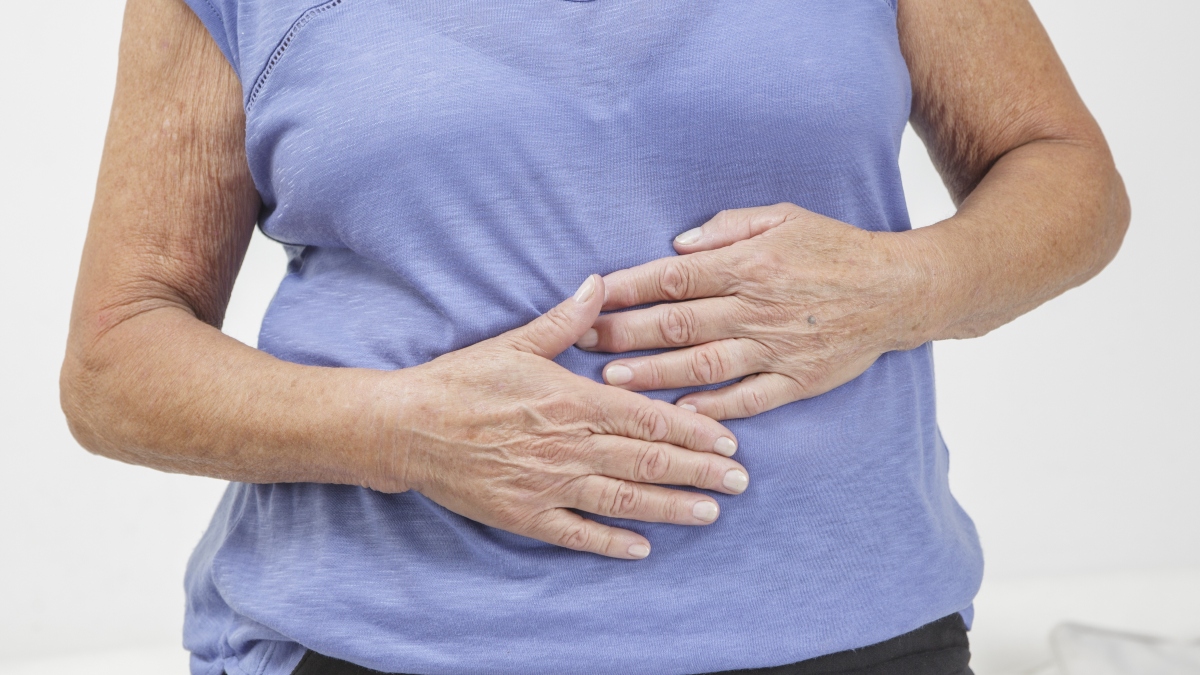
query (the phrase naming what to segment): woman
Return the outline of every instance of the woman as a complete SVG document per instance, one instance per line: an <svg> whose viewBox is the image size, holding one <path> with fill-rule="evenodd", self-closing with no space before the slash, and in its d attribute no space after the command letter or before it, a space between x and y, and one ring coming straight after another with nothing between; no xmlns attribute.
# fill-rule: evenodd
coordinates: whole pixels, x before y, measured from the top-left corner
<svg viewBox="0 0 1200 675"><path fill-rule="evenodd" d="M778 673L968 673L965 631L983 563L973 525L948 492L946 451L935 422L930 340L979 336L1095 275L1116 253L1128 221L1128 202L1105 142L1025 0L868 0L471 3L415 0L129 0L113 114L82 268L62 383L63 405L75 435L88 450L129 462L234 481L188 567L185 639L195 673L678 673L755 669ZM252 350L217 330L254 224L287 247L291 263ZM908 221L896 158L906 121L920 132L960 209L952 219L913 231Z"/></svg>

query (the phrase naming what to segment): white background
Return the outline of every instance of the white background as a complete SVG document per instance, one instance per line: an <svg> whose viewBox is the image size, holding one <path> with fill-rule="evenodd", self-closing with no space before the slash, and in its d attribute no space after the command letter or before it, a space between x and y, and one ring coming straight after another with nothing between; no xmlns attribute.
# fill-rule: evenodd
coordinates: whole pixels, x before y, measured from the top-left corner
<svg viewBox="0 0 1200 675"><path fill-rule="evenodd" d="M1195 343L1200 333L1200 218L1197 214L1200 101L1200 4L1192 0L1037 0L1036 6L1090 107L1107 133L1133 201L1134 221L1120 256L1099 278L982 339L936 345L940 419L951 450L953 488L980 527L989 565L985 591L1031 577L1053 589L1096 574L1131 571L1163 582L1137 594L1141 601L1171 606L1178 570L1200 569L1200 364ZM91 456L73 443L58 408L57 380L72 294L113 87L122 4L119 0L60 0L56 2L7 2L0 31L0 231L3 247L0 283L0 661L91 650L179 644L183 567L224 486L216 480L162 474ZM253 345L259 318L285 268L279 248L257 235L235 292L225 331ZM929 224L953 210L916 137L907 136L902 161L914 224Z"/></svg>

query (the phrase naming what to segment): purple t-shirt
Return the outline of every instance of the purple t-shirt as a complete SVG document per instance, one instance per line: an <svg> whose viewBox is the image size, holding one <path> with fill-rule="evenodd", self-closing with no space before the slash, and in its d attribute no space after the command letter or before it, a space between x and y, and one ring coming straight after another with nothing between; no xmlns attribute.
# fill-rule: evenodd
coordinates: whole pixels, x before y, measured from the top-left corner
<svg viewBox="0 0 1200 675"><path fill-rule="evenodd" d="M898 231L910 228L896 159L910 104L909 78L898 44L895 7L889 0L654 0L464 2L452 0L189 0L244 84L247 158L263 202L261 229L288 248L291 264L263 322L259 348L284 360L307 364L392 369L410 367L524 324L571 294L582 279L674 255L671 239L724 209L789 202L869 230ZM416 674L686 674L777 665L879 642L970 606L981 579L982 557L973 525L949 493L946 448L937 429L930 347L886 354L860 378L821 396L729 424L754 482L743 496L716 495L723 516L708 528L623 522L655 543L651 557L631 563L562 549L468 521L415 493L387 495L356 487L313 484L231 485L188 568L185 640L195 675L285 675L306 648L382 671ZM570 349L556 361L573 372L596 379L608 356ZM672 401L686 390L650 393Z"/></svg>

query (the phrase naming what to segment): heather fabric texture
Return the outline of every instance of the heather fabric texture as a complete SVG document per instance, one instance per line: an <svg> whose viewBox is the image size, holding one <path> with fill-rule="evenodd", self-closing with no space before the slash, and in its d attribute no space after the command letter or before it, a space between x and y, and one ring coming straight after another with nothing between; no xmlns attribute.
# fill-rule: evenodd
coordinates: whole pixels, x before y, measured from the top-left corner
<svg viewBox="0 0 1200 675"><path fill-rule="evenodd" d="M886 0L655 0L509 0L493 3L438 0L188 0L238 72L244 86L249 164L264 204L261 229L288 247L291 264L261 327L260 349L305 365L407 368L526 323L570 295L584 278L672 255L671 238L725 209L789 202L872 231L910 228L896 158L910 103L909 80L896 35L895 7ZM930 348L886 354L860 378L824 395L730 423L753 481L743 496L716 495L723 516L708 528L624 522L655 545L651 557L634 563L568 551L473 523L416 494L385 495L353 486L232 484L188 567L185 639L195 675L282 675L294 668L305 648L377 670L421 674L687 674L780 665L883 641L970 606L981 577L982 559L974 527L948 491L947 452L937 428ZM609 357L570 349L557 362L594 380ZM673 401L683 390L650 394Z"/></svg>

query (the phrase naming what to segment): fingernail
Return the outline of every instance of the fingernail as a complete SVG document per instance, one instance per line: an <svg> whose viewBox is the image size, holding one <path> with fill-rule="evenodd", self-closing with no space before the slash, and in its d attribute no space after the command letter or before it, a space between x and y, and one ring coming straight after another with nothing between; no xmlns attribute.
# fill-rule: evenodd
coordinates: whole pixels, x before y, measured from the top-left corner
<svg viewBox="0 0 1200 675"><path fill-rule="evenodd" d="M714 444L714 450L718 453L728 457L734 455L737 449L737 445L735 441L727 437L719 437Z"/></svg>
<svg viewBox="0 0 1200 675"><path fill-rule="evenodd" d="M680 244L689 245L698 242L702 235L702 228L698 227L682 233L675 238L675 241Z"/></svg>
<svg viewBox="0 0 1200 675"><path fill-rule="evenodd" d="M697 412L697 407L691 404L685 403L681 403L677 406L694 413Z"/></svg>
<svg viewBox="0 0 1200 675"><path fill-rule="evenodd" d="M622 365L615 365L607 367L604 374L605 379L609 384L618 385L624 384L630 382L633 378L633 374L631 369Z"/></svg>
<svg viewBox="0 0 1200 675"><path fill-rule="evenodd" d="M594 275L588 277L578 289L574 295L574 300L579 303L586 303L592 296L595 289L595 279Z"/></svg>
<svg viewBox="0 0 1200 675"><path fill-rule="evenodd" d="M705 522L712 522L717 518L719 511L718 505L714 502L706 501L696 502L692 510L693 516L698 519Z"/></svg>
<svg viewBox="0 0 1200 675"><path fill-rule="evenodd" d="M578 347L584 349L588 349L596 346L598 342L598 332L594 329L588 329L575 344Z"/></svg>
<svg viewBox="0 0 1200 675"><path fill-rule="evenodd" d="M650 552L650 547L643 544L634 544L629 547L628 550L629 555L635 558L640 559L646 558Z"/></svg>
<svg viewBox="0 0 1200 675"><path fill-rule="evenodd" d="M739 493L744 492L748 486L748 476L745 472L738 470L731 470L726 473L723 481L723 485L732 492Z"/></svg>

